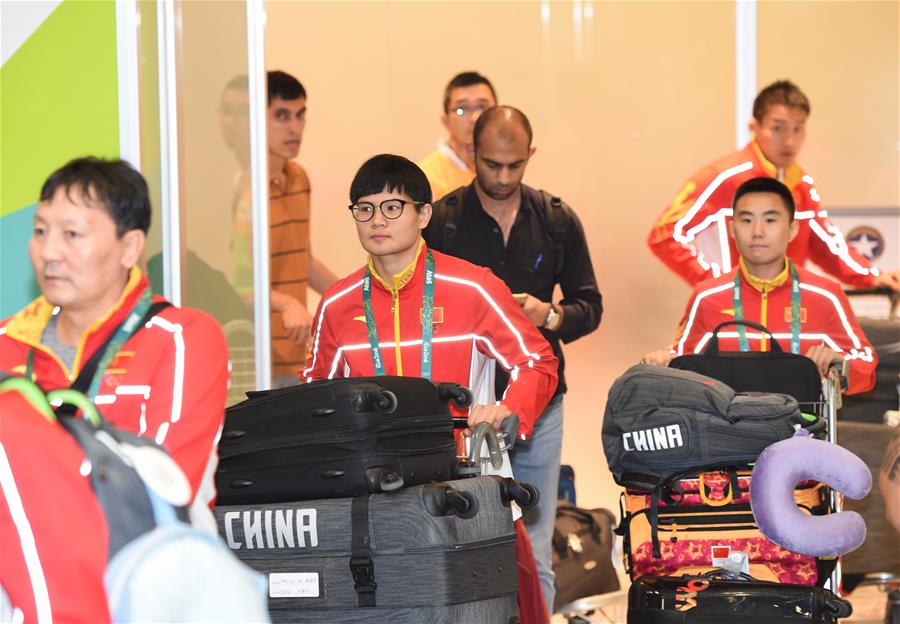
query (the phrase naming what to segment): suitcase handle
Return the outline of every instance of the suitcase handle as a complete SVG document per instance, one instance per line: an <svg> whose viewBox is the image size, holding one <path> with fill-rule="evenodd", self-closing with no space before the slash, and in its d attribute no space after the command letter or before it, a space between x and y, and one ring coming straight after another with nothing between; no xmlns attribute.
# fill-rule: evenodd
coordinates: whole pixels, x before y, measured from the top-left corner
<svg viewBox="0 0 900 624"><path fill-rule="evenodd" d="M463 409L471 406L473 399L473 395L469 389L456 383L444 382L437 382L435 386L439 400L443 402L451 402L458 408Z"/></svg>
<svg viewBox="0 0 900 624"><path fill-rule="evenodd" d="M733 485L731 480L728 481L723 492L724 498L718 501L710 499L707 493L707 487L705 481L706 472L701 472L699 476L698 489L701 500L705 505L713 507L720 507L728 505L733 501L735 493L733 490Z"/></svg>
<svg viewBox="0 0 900 624"><path fill-rule="evenodd" d="M448 484L430 484L424 486L422 490L423 503L429 514L436 517L443 517L451 514L463 519L473 518L478 512L478 501L471 492L461 491Z"/></svg>
<svg viewBox="0 0 900 624"><path fill-rule="evenodd" d="M771 345L771 353L779 354L783 354L784 352L780 345L769 330L761 324L745 320L728 320L719 324L713 329L711 338L704 352L704 356L716 357L719 353L718 334L720 329L725 326L734 325L741 325L756 329L769 336Z"/></svg>

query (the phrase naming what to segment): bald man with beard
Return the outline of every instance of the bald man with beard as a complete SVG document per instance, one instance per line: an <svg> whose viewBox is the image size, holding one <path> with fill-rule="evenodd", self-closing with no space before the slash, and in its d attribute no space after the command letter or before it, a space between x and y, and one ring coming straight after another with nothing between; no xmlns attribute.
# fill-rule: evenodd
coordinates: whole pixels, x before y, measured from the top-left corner
<svg viewBox="0 0 900 624"><path fill-rule="evenodd" d="M559 198L521 183L527 166L534 152L531 123L521 111L507 105L484 110L474 126L472 151L477 176L471 184L453 192L434 204L433 216L423 236L431 248L491 269L511 290L526 315L549 342L559 362L559 383L555 395L536 423L531 438L518 443L511 456L515 478L534 484L541 492L541 501L524 517L533 543L545 603L552 614L555 592L551 556L563 431L563 396L566 390L561 342L571 342L597 329L602 315L602 303L582 225L575 212ZM496 383L500 395L508 383L505 375L498 372ZM562 300L552 302L555 285L561 286Z"/></svg>

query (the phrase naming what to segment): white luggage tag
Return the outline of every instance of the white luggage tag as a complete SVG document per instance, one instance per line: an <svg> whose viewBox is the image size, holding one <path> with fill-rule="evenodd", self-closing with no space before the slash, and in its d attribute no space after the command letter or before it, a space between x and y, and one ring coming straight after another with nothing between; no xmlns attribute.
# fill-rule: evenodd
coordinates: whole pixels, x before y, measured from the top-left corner
<svg viewBox="0 0 900 624"><path fill-rule="evenodd" d="M489 423L483 422L476 425L472 434L465 437L465 447L470 463L479 466L481 476L495 475L512 478L514 477L508 454L509 446L509 437L507 432L496 432ZM522 510L515 501L510 501L513 522L522 517Z"/></svg>

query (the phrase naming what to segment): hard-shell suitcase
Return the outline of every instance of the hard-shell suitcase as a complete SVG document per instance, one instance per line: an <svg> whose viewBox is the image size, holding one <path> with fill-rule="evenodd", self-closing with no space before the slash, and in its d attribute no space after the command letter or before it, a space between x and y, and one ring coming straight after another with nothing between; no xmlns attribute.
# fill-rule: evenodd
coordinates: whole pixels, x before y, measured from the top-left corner
<svg viewBox="0 0 900 624"><path fill-rule="evenodd" d="M384 376L378 377L328 380L276 390L248 393L248 399L228 409L219 448L220 460L215 480L220 504L270 503L334 497L346 497L392 490L400 487L458 478L456 449L448 401L464 407L472 398L468 390L455 384L435 384L422 378Z"/></svg>
<svg viewBox="0 0 900 624"><path fill-rule="evenodd" d="M633 582L629 591L628 624L729 624L790 623L821 624L832 623L851 614L852 610L850 603L819 587L776 583L753 580L726 580L709 575L701 576L678 576L645 576Z"/></svg>
<svg viewBox="0 0 900 624"><path fill-rule="evenodd" d="M216 507L216 516L222 536L240 559L269 578L269 610L275 622L387 622L394 624L421 622L508 622L516 613L516 586L515 534L509 504L512 499L526 506L536 497L534 489L506 478L491 476L410 487L391 493L293 503Z"/></svg>

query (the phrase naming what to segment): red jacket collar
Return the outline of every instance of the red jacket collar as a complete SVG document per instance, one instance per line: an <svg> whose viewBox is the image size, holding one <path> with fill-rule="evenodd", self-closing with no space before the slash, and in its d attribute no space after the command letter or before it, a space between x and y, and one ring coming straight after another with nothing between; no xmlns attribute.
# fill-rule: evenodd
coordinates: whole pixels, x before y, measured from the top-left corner
<svg viewBox="0 0 900 624"><path fill-rule="evenodd" d="M149 286L148 280L136 266L130 270L128 281L119 299L104 315L93 322L82 337L76 352L72 374L80 370L81 365L118 325L122 323L141 295ZM42 295L11 317L6 325L6 335L10 338L44 351L50 351L40 343L43 331L56 308Z"/></svg>

